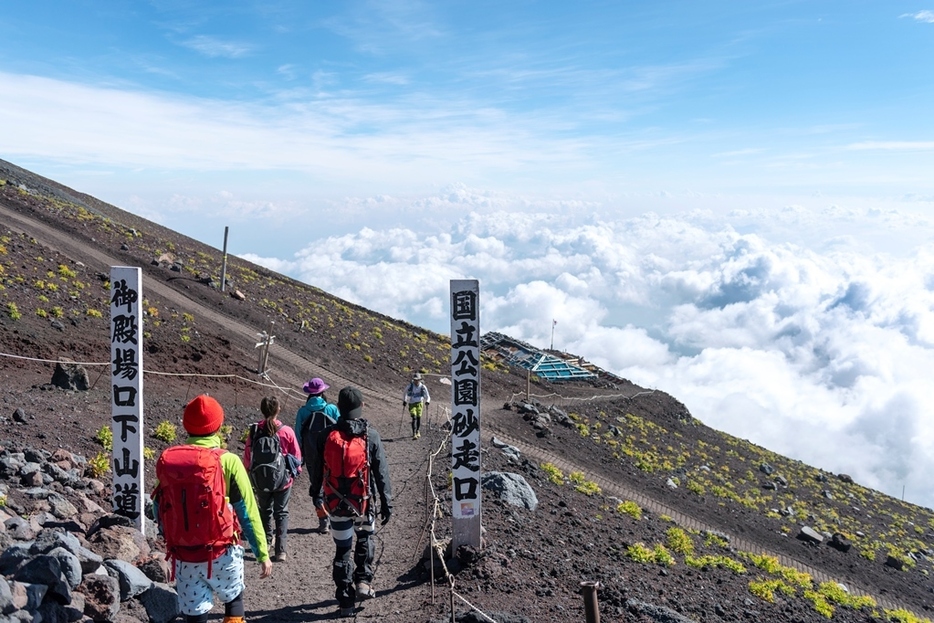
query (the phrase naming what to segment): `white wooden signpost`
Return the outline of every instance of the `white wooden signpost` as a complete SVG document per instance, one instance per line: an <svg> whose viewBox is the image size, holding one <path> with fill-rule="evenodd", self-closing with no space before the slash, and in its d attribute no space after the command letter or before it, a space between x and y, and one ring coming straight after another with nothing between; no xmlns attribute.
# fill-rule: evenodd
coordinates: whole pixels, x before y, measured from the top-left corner
<svg viewBox="0 0 934 623"><path fill-rule="evenodd" d="M450 280L451 317L452 443L453 507L452 552L462 545L469 545L479 549L481 542L481 497L480 414L479 284L477 280Z"/></svg>
<svg viewBox="0 0 934 623"><path fill-rule="evenodd" d="M111 341L112 428L113 512L132 518L138 529L145 534L144 509L143 422L143 351L140 308L142 300L141 269L137 267L111 267L110 281Z"/></svg>

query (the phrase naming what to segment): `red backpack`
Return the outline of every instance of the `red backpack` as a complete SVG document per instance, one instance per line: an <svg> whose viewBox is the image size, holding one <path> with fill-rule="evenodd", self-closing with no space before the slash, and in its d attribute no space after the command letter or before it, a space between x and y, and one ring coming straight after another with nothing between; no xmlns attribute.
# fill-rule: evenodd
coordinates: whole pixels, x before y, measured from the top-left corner
<svg viewBox="0 0 934 623"><path fill-rule="evenodd" d="M158 519L164 535L168 558L191 562L209 562L208 577L211 573L211 562L223 553L228 546L237 542L238 524L232 508L226 498L226 485L220 458L226 451L219 448L207 448L191 445L180 445L167 448L156 462L156 474L159 483L152 495L158 505Z"/></svg>
<svg viewBox="0 0 934 623"><path fill-rule="evenodd" d="M359 436L337 429L332 430L326 438L323 449L324 478L323 487L325 506L329 514L344 517L362 516L368 510L370 466L366 428Z"/></svg>

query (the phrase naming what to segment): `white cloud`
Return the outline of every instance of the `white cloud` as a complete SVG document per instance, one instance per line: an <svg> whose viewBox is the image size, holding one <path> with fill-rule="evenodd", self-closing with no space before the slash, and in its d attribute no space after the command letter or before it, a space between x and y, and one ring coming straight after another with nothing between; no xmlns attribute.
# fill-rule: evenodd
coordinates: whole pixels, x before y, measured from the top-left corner
<svg viewBox="0 0 934 623"><path fill-rule="evenodd" d="M894 151L929 151L934 150L934 141L865 141L854 143L847 146L847 149L859 151L871 150Z"/></svg>
<svg viewBox="0 0 934 623"><path fill-rule="evenodd" d="M900 17L904 18L909 17L914 19L918 21L929 23L934 23L934 11L928 10L922 10L915 13L910 13L902 14Z"/></svg>
<svg viewBox="0 0 934 623"><path fill-rule="evenodd" d="M254 47L249 44L232 41L226 41L219 38L206 35L199 35L180 42L181 45L196 51L206 56L213 58L221 57L234 59L243 57L251 53Z"/></svg>
<svg viewBox="0 0 934 623"><path fill-rule="evenodd" d="M861 482L899 496L904 485L909 499L934 507L934 497L924 479L934 467L934 407L925 398L929 370L934 369L934 242L906 245L923 216L905 212L837 207L817 211L800 206L778 211L741 210L724 219L703 211L661 217L652 213L628 219L566 217L531 206L528 212L469 212L459 223L420 222L385 230L372 229L316 241L290 260L251 258L372 308L447 333L447 291L449 279L469 277L481 280L481 329L501 331L540 346L549 346L555 319L554 345L641 384L673 394L705 423L828 470L848 473ZM456 211L476 206L480 195L464 190L425 199L424 204ZM903 244L899 257L881 252L885 237ZM827 245L824 229L852 242ZM820 230L810 237L799 235L802 227ZM875 231L880 241L863 234Z"/></svg>

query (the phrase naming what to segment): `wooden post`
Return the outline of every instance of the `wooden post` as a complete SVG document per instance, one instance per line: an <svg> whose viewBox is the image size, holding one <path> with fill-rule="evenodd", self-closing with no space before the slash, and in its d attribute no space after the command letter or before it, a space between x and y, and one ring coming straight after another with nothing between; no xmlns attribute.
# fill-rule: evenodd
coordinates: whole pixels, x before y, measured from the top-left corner
<svg viewBox="0 0 934 623"><path fill-rule="evenodd" d="M223 255L221 273L221 292L225 292L226 280L227 258L227 247L229 226L225 226L224 234L223 249Z"/></svg>

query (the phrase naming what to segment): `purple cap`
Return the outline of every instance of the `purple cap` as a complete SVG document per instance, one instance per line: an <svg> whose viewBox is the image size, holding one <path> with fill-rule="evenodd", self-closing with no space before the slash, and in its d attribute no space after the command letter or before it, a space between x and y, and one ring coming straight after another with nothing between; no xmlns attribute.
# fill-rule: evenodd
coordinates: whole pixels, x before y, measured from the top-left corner
<svg viewBox="0 0 934 623"><path fill-rule="evenodd" d="M324 382L321 378L316 377L309 380L304 384L303 389L304 392L311 395L317 395L322 393L330 387L329 385Z"/></svg>

